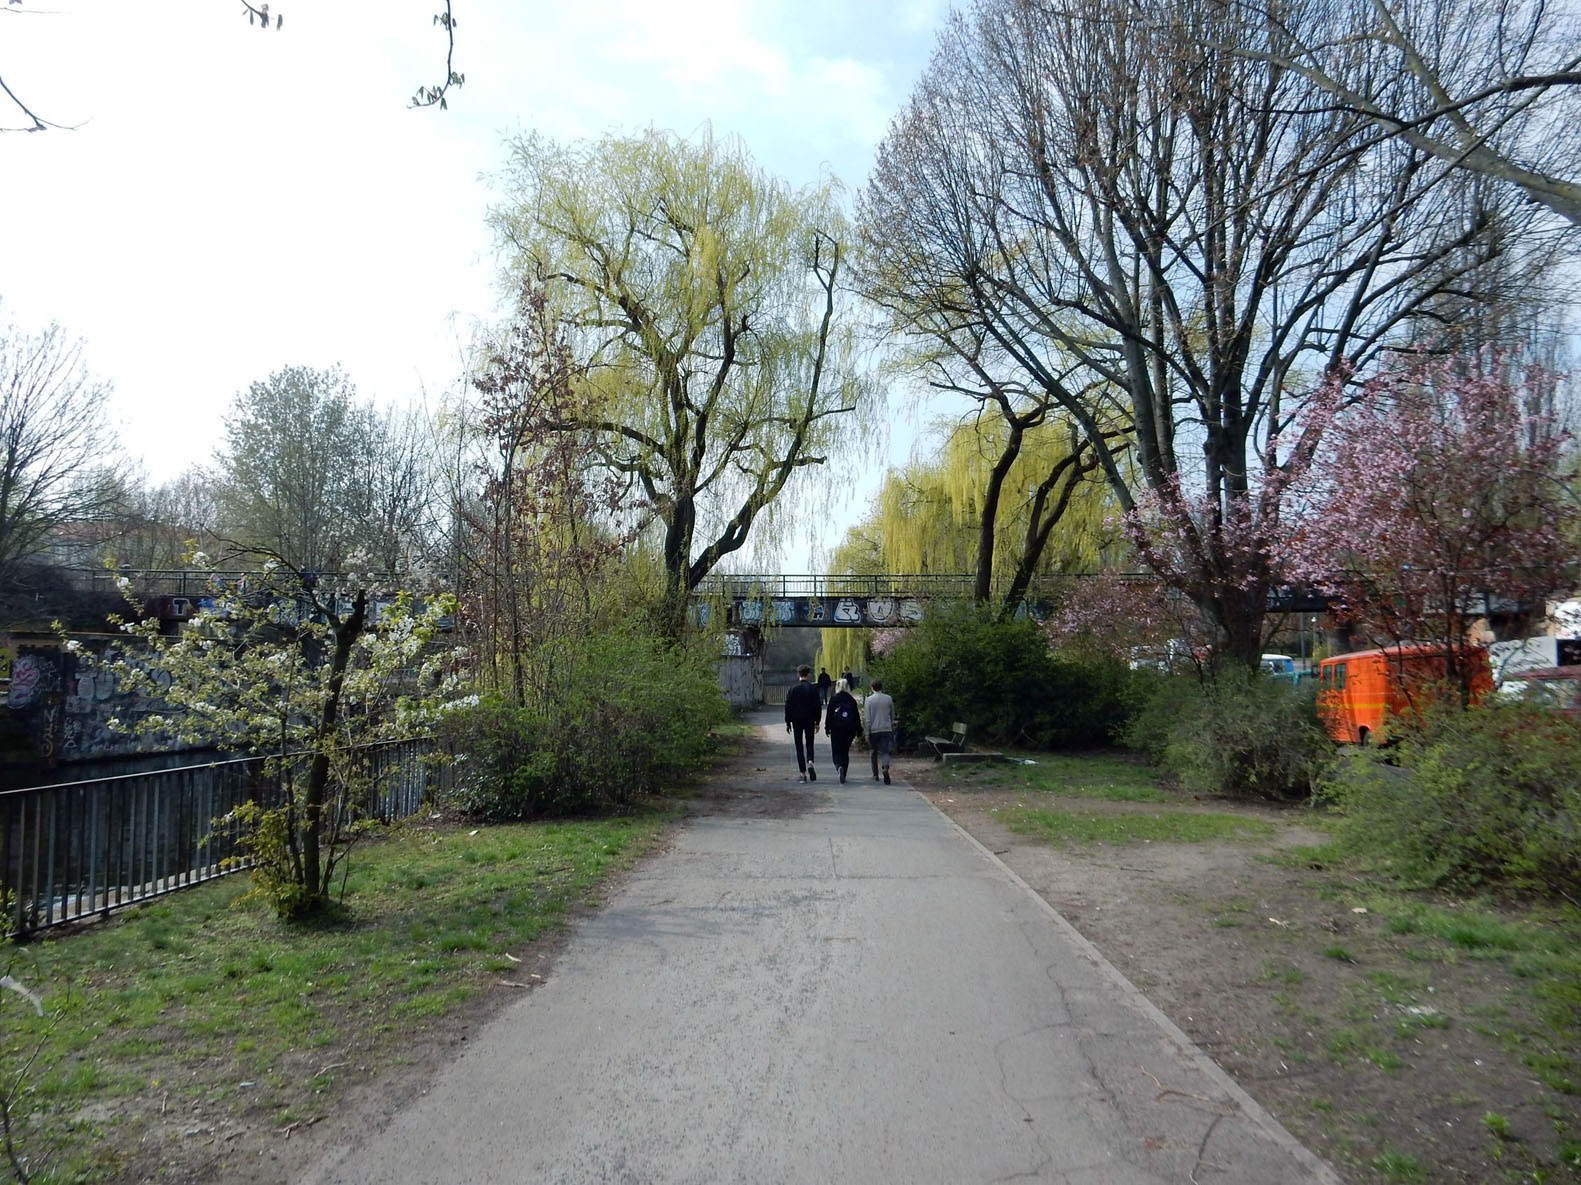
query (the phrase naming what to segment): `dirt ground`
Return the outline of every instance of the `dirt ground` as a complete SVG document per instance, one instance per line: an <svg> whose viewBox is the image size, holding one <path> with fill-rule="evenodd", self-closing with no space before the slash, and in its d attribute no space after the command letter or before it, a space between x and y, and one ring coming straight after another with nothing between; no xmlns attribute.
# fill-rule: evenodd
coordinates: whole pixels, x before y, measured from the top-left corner
<svg viewBox="0 0 1581 1185"><path fill-rule="evenodd" d="M1082 932L1168 1016L1301 1140L1353 1182L1580 1182L1581 1098L1548 1089L1522 1062L1523 1054L1540 1047L1542 1028L1529 992L1504 965L1395 928L1370 901L1364 886L1331 869L1302 862L1298 850L1321 842L1302 811L1221 802L1168 804L1168 809L1248 813L1275 824L1272 841L1163 844L1067 851L1010 831L1000 818L1027 797L1013 792L964 790L944 780L931 760L902 762L899 772ZM1040 795L1033 806L1150 812L1158 805L1065 800Z"/></svg>
<svg viewBox="0 0 1581 1185"><path fill-rule="evenodd" d="M1521 1062L1535 1024L1528 999L1501 963L1432 948L1419 935L1397 935L1341 874L1277 856L1319 841L1301 813L1219 803L1173 804L1170 809L1247 811L1275 824L1274 839L1065 851L1008 831L1000 816L1022 800L1014 792L962 790L941 780L939 767L922 758L898 758L894 769L1064 915L1154 1002L1298 1137L1352 1182L1581 1182L1581 1171L1560 1163L1560 1142L1581 1140L1579 1099L1547 1090ZM287 1130L272 1126L268 1115L217 1106L205 1114L158 1117L117 1180L270 1185L293 1181L327 1148L380 1127L405 1100L419 1094L469 1037L522 988L497 984L396 1050L351 1047L312 1050L312 1061L345 1065L336 1094L303 1108L304 1120ZM697 792L693 812L775 816L810 809L816 790L764 777L760 758L747 753L718 769ZM552 964L562 939L523 953L540 969ZM1082 802L1081 809L1148 811L1157 806ZM1063 805L1043 795L1037 805Z"/></svg>

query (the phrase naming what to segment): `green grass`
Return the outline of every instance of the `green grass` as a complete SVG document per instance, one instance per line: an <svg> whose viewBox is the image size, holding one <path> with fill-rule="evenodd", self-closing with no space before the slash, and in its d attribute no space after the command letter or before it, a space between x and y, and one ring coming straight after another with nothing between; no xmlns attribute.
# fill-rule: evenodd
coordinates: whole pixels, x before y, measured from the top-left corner
<svg viewBox="0 0 1581 1185"><path fill-rule="evenodd" d="M1003 814L1007 826L1016 833L1035 836L1057 845L1123 845L1145 843L1197 843L1228 839L1237 840L1263 839L1275 834L1275 827L1266 821L1228 814L1178 811L1135 813L1102 813L1019 807Z"/></svg>
<svg viewBox="0 0 1581 1185"><path fill-rule="evenodd" d="M21 1106L27 1151L50 1162L44 1180L100 1180L116 1168L113 1149L134 1147L143 1125L137 1118L84 1135L78 1117L93 1101L160 1091L228 1100L219 1104L303 1117L323 1112L321 1092L337 1073L311 1068L343 1060L332 1051L353 1046L358 1065L393 1059L411 1032L511 972L533 939L564 926L569 910L588 899L604 875L634 858L668 822L667 813L622 818L482 828L410 829L354 853L344 912L316 924L289 925L259 905L232 906L248 885L239 877L204 885L135 909L102 926L4 949L1 969L43 994L46 1014L41 1019L14 993L0 993L0 1066L12 1074L34 1047L39 1050Z"/></svg>
<svg viewBox="0 0 1581 1185"><path fill-rule="evenodd" d="M1326 1050L1334 1061L1341 1064L1358 1059L1366 1061L1384 1071L1392 1072L1401 1068L1405 1064L1397 1054L1374 1041L1369 1030L1358 1027L1346 1027L1337 1030L1328 1037Z"/></svg>
<svg viewBox="0 0 1581 1185"><path fill-rule="evenodd" d="M1508 1121L1504 1116L1492 1111L1486 1111L1482 1117L1482 1121L1492 1135L1501 1140L1505 1140L1511 1138Z"/></svg>
<svg viewBox="0 0 1581 1185"><path fill-rule="evenodd" d="M1488 1005L1469 1011L1461 1022L1506 1046L1542 1085L1563 1096L1581 1095L1581 989L1581 912L1570 906L1530 905L1515 911L1485 901L1455 902L1425 894L1365 857L1352 858L1341 843L1328 843L1316 848L1286 849L1273 859L1290 868L1315 868L1344 873L1350 882L1343 896L1351 900L1360 881L1367 905L1404 956L1425 966L1470 960L1502 965L1525 990L1507 1006ZM1451 1019L1431 1007L1393 1017L1396 1038L1411 1038L1424 1029L1449 1027ZM1401 984L1375 983L1384 1002L1398 1005L1406 994ZM1338 959L1349 952L1333 946L1324 952ZM1418 996L1418 1006L1431 997Z"/></svg>
<svg viewBox="0 0 1581 1185"><path fill-rule="evenodd" d="M1370 1166L1388 1182L1408 1184L1427 1181L1429 1170L1427 1164L1414 1155L1403 1152L1388 1150L1373 1159Z"/></svg>
<svg viewBox="0 0 1581 1185"><path fill-rule="evenodd" d="M1302 984L1307 977L1305 972L1295 965L1278 960L1269 960L1263 965L1261 978L1266 981L1292 986Z"/></svg>
<svg viewBox="0 0 1581 1185"><path fill-rule="evenodd" d="M1017 761L1034 760L1034 765L1008 763L949 765L943 768L942 775L946 783L961 790L1009 790L1112 801L1143 802L1162 802L1167 798L1158 785L1158 774L1146 765L1120 755L1073 755L1039 753L1015 756Z"/></svg>

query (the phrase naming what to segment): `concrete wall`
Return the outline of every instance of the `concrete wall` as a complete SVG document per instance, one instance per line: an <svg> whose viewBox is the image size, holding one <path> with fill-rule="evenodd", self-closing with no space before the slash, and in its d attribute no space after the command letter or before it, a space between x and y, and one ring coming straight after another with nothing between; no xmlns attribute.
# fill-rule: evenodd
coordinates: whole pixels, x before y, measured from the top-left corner
<svg viewBox="0 0 1581 1185"><path fill-rule="evenodd" d="M763 659L760 655L727 655L721 658L718 664L718 677L727 702L733 707L740 709L752 708L762 704L764 694Z"/></svg>
<svg viewBox="0 0 1581 1185"><path fill-rule="evenodd" d="M13 647L9 682L5 690L5 710L0 715L0 784L16 787L60 780L60 769L77 763L176 751L180 748L165 738L136 737L109 727L112 717L128 719L162 710L164 704L118 690L114 674L103 663L136 658L136 649L118 638L92 638L81 642L89 654L85 660L52 641L20 641Z"/></svg>

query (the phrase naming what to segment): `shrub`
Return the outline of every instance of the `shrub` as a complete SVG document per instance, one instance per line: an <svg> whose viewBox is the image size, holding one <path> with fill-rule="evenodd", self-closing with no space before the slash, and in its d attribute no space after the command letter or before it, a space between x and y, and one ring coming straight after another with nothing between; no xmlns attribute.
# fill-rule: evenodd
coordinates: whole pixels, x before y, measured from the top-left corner
<svg viewBox="0 0 1581 1185"><path fill-rule="evenodd" d="M1464 709L1445 709L1425 715L1400 737L1388 756L1361 754L1335 765L1322 789L1342 815L1341 837L1353 850L1373 855L1413 883L1463 890L1495 890L1581 899L1581 723L1531 704L1495 703Z"/></svg>
<svg viewBox="0 0 1581 1185"><path fill-rule="evenodd" d="M967 722L970 740L984 744L1055 748L1110 744L1135 707L1128 689L1133 673L1111 660L1055 656L1049 650L1046 636L1028 620L998 621L991 611L967 606L939 606L906 633L874 669L897 702L897 715L907 738L949 733L953 721Z"/></svg>
<svg viewBox="0 0 1581 1185"><path fill-rule="evenodd" d="M1138 691L1140 701L1119 738L1124 745L1141 753L1154 765L1162 765L1169 744L1178 722L1187 711L1195 711L1202 694L1202 684L1197 678L1149 670L1137 672L1134 686Z"/></svg>
<svg viewBox="0 0 1581 1185"><path fill-rule="evenodd" d="M1152 761L1176 776L1184 788L1196 793L1241 795L1288 801L1307 798L1334 750L1316 717L1313 690L1246 671L1226 671L1206 683L1182 677L1158 676L1153 698L1140 710L1125 736L1126 743L1145 752Z"/></svg>
<svg viewBox="0 0 1581 1185"><path fill-rule="evenodd" d="M496 695L449 716L445 735L460 756L455 804L470 815L493 821L588 813L615 808L662 789L699 763L709 751L708 732L729 717L711 662L701 652L665 647L655 640L610 636L578 639L537 655L539 668L551 671L564 693L525 706Z"/></svg>

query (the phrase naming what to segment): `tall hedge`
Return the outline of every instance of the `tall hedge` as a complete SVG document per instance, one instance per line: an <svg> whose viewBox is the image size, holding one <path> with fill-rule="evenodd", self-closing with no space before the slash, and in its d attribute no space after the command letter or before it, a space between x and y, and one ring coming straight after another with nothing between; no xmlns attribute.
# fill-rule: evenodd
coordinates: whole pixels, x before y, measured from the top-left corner
<svg viewBox="0 0 1581 1185"><path fill-rule="evenodd" d="M730 717L712 663L702 650L666 646L653 639L607 635L576 639L537 657L540 664L552 664L561 691L524 706L494 695L450 716L445 733L460 757L455 805L477 818L494 821L587 813L613 808L666 788L698 765L710 749L709 732Z"/></svg>
<svg viewBox="0 0 1581 1185"><path fill-rule="evenodd" d="M946 735L954 721L968 724L969 743L1049 749L1098 746L1111 743L1131 716L1130 672L1112 660L1066 658L1052 654L1042 629L1029 620L1000 621L987 609L959 605L935 607L924 621L908 630L892 651L874 661L873 673L885 681L885 690L894 696L903 743L918 743L922 735Z"/></svg>

